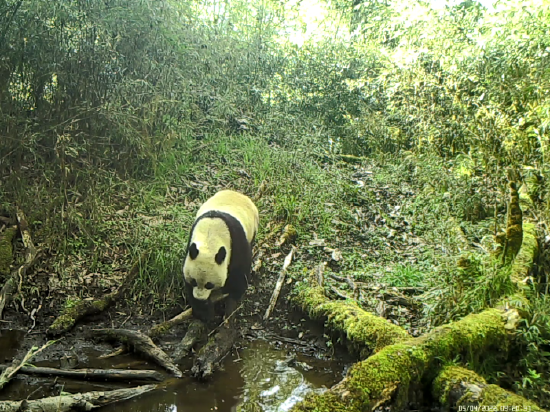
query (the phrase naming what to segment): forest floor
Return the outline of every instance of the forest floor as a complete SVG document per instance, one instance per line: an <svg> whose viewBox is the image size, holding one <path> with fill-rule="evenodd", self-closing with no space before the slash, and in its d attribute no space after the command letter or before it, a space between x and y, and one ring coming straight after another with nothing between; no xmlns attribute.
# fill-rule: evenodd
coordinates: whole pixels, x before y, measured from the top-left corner
<svg viewBox="0 0 550 412"><path fill-rule="evenodd" d="M2 321L2 327L29 331L19 348L20 353L46 342L46 330L63 310L82 299L100 298L118 287L138 257L145 251L148 255L132 290L106 312L83 319L61 342L36 357L36 361L58 359L89 344L109 352L111 345L93 343L89 330L100 327L127 328L145 331L185 309L181 268L188 231L198 206L220 188L233 188L256 198L262 220L255 250L258 267L236 319L250 337L293 343L298 351L330 358L338 344L290 308L287 295L313 270L323 267L326 293L333 299L355 299L364 309L385 318L417 336L437 326L484 308L489 302L468 299L468 290L491 287L490 269L468 279L456 280L456 261L465 253L478 256L489 255L495 229L502 229L506 210L506 193L499 192L497 182L476 173L475 167L465 162L447 163L435 158L409 155L401 158L367 159L352 164L333 159L304 158L303 154L275 147L255 146L245 139L237 143L252 158L243 162L243 150L234 149L213 164L203 164L198 158L191 166L177 156L158 166L156 175L146 179L122 179L115 173L99 171L91 181L77 174L57 185L39 175L18 181L17 202L27 215L33 238L42 256L24 281ZM267 323L262 320L284 260L293 246L295 251L279 302ZM186 327L177 328L161 339L161 347L169 353ZM20 239L16 241L14 268L23 259ZM297 236L285 239L287 224L295 228ZM215 151L215 142L205 142Z"/></svg>

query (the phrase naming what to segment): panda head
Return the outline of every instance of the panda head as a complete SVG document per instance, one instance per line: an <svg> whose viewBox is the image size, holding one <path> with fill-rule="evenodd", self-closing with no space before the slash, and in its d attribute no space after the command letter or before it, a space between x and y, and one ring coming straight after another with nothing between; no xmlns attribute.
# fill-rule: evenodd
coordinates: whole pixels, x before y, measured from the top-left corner
<svg viewBox="0 0 550 412"><path fill-rule="evenodd" d="M185 281L193 287L193 297L200 301L204 301L208 300L212 292L224 286L227 278L228 264L228 253L227 248L223 245L219 245L211 247L213 245L202 244L197 241L193 241L189 246L187 256L184 267L184 273Z"/></svg>

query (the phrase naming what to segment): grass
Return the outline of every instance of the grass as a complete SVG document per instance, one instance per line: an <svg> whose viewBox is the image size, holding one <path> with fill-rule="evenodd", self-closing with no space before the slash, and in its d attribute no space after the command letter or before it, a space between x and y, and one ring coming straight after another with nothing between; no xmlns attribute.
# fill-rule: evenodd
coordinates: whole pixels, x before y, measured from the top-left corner
<svg viewBox="0 0 550 412"><path fill-rule="evenodd" d="M385 274L382 279L388 286L399 287L420 287L424 285L425 274L416 266L412 265L406 265L398 264L393 267L391 272Z"/></svg>
<svg viewBox="0 0 550 412"><path fill-rule="evenodd" d="M96 169L79 169L76 175L57 183L52 177L55 173L43 165L43 174L32 176L33 181L12 180L12 186L25 210L33 211L34 232L37 238L54 252L50 263L60 280L60 292L70 296L76 288L81 295L100 294L116 286L121 270L129 268L145 249L151 252L148 263L141 272L134 289L134 299L162 308L172 305L181 298L182 283L180 273L189 228L199 205L221 188L232 188L254 197L262 187L262 194L257 202L261 216L258 244L269 238L265 247L277 251L274 239L278 239L285 224L291 223L297 229L299 253L293 265L306 267L331 260L332 250L341 251L342 259L332 264L334 272L349 275L357 280L396 286L427 287L425 304L434 309L424 313L431 323L460 297L457 315L473 308L469 301L478 301L474 293L459 292L449 258L463 251L484 254L472 244L481 244L483 236L489 236L495 224L490 218L472 219L469 213L471 194L483 183L464 173L464 161L457 166L436 157L411 155L389 156L360 165L320 162L317 157L309 156L300 145L282 147L269 145L263 136L244 134L227 136L219 133L206 135L201 141L182 135L176 147L157 160L151 174L136 178L122 178L117 173ZM98 277L87 290L77 287L83 276ZM315 238L324 239L324 247L308 245ZM494 200L478 196L484 208ZM485 271L479 277L494 281Z"/></svg>

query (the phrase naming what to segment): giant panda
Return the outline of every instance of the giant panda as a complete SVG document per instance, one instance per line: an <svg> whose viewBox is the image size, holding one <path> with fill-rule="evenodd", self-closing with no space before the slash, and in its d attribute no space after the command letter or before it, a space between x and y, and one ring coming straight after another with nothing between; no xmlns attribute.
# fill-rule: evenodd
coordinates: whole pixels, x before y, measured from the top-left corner
<svg viewBox="0 0 550 412"><path fill-rule="evenodd" d="M235 310L237 303L245 292L248 285L248 276L251 272L252 258L252 246L258 229L259 219L259 213L251 199L240 193L229 190L222 190L207 200L198 210L189 238L186 257L184 262L183 271L186 287L186 294L193 311L193 315L200 320L207 321L211 320L214 312L211 294L218 292L228 295L225 304L225 312L226 318Z"/></svg>

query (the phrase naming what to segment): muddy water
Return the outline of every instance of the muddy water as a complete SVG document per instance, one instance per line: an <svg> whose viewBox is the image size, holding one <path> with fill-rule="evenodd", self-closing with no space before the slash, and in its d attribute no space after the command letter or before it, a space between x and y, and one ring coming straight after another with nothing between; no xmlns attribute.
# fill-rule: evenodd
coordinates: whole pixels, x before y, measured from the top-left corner
<svg viewBox="0 0 550 412"><path fill-rule="evenodd" d="M204 412L208 411L231 412L282 412L288 410L306 395L314 391L321 391L339 381L343 377L344 364L337 361L321 360L301 355L295 355L293 347L286 347L281 350L262 340L244 342L245 347L225 359L222 370L216 373L215 377L210 383L198 383L187 377L180 379L169 379L162 384L163 388L133 400L105 407L101 411L110 412ZM60 379L30 378L21 376L8 387L9 390L1 394L0 399L37 398L59 394L60 390L73 393L94 390L107 390L119 388L126 385L109 383L90 383ZM150 369L154 367L146 362L128 355L104 361L95 359L101 352L88 348L85 355L87 361L77 367L110 368L108 367ZM4 331L0 338L0 358L11 350L11 355L5 358L12 358L14 344L21 336ZM191 364L183 365L182 369L190 368Z"/></svg>

